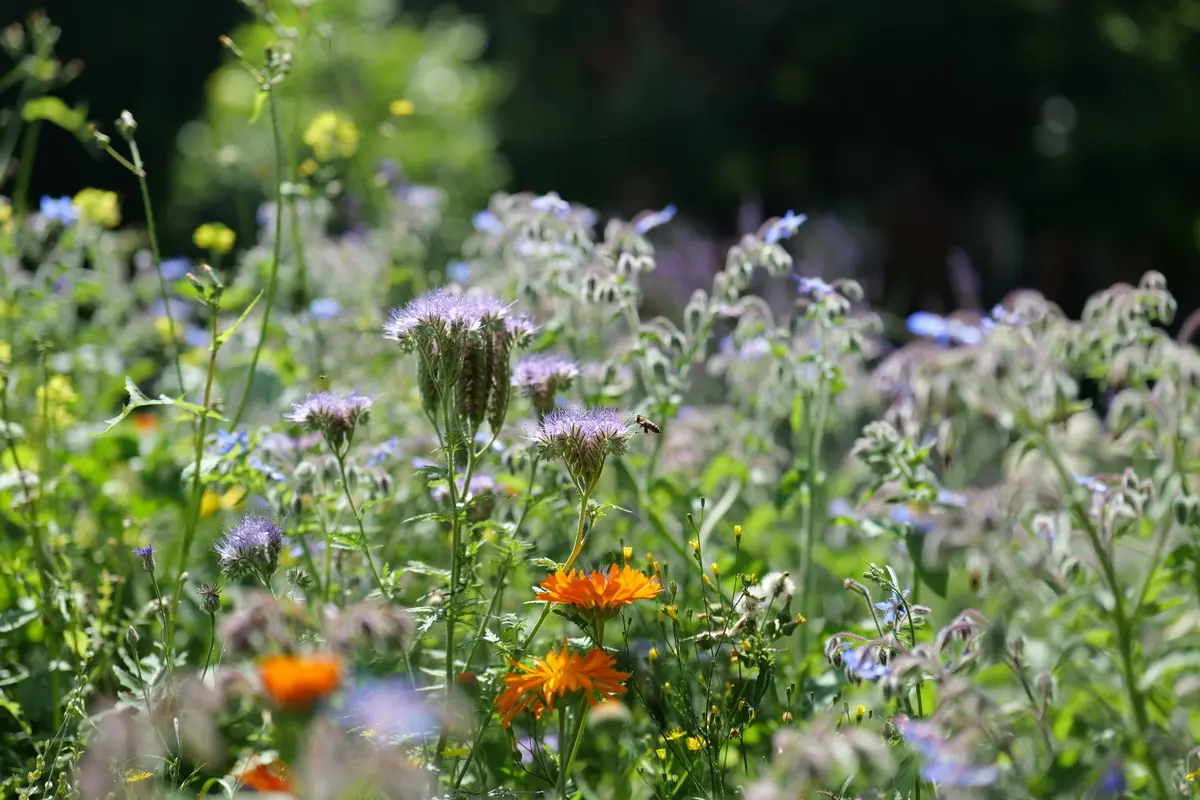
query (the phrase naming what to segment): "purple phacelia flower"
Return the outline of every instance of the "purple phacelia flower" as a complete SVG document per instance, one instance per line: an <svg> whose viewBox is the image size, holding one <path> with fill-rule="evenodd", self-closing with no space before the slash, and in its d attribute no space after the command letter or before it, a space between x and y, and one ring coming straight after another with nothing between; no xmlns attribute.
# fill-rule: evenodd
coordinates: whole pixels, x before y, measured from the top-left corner
<svg viewBox="0 0 1200 800"><path fill-rule="evenodd" d="M373 402L372 398L355 393L343 395L330 392L321 392L308 395L304 401L293 405L293 412L284 418L300 425L307 431L321 433L334 451L339 453L352 440L356 427L368 419Z"/></svg>
<svg viewBox="0 0 1200 800"><path fill-rule="evenodd" d="M576 362L551 354L537 354L528 356L517 363L513 372L512 384L531 398L533 407L542 418L553 409L558 392L569 387L573 381L579 374L579 367Z"/></svg>
<svg viewBox="0 0 1200 800"><path fill-rule="evenodd" d="M409 348L420 342L433 342L445 349L447 335L456 337L479 330L487 319L503 317L506 308L492 296L456 294L438 289L419 296L402 308L393 310L389 320L384 326L384 336Z"/></svg>
<svg viewBox="0 0 1200 800"><path fill-rule="evenodd" d="M246 575L256 575L265 582L276 571L284 542L283 531L273 519L247 514L216 543L215 549L219 557L220 568L228 576L234 578Z"/></svg>
<svg viewBox="0 0 1200 800"><path fill-rule="evenodd" d="M608 408L584 408L577 405L553 410L543 418L534 432L533 438L545 457L562 459L579 486L584 490L594 485L602 471L607 456L619 456L627 452L633 429L626 415Z"/></svg>
<svg viewBox="0 0 1200 800"><path fill-rule="evenodd" d="M806 215L797 215L790 209L782 218L776 218L768 221L761 232L762 240L768 244L776 244L781 240L789 238L795 234L799 228L807 219Z"/></svg>

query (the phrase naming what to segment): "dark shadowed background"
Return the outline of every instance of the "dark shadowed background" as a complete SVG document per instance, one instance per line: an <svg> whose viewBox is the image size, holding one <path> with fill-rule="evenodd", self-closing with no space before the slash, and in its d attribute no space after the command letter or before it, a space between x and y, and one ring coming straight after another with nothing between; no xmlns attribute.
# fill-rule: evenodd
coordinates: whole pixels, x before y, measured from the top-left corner
<svg viewBox="0 0 1200 800"><path fill-rule="evenodd" d="M476 18L488 36L482 59L505 77L503 93L490 115L512 190L557 191L566 198L627 216L642 208L676 204L682 217L718 243L734 240L741 217L780 214L789 208L834 219L854 236L857 268L878 275L874 298L900 312L921 307L945 312L964 302L959 276L965 263L980 277L985 308L1015 286L1035 286L1074 312L1088 294L1119 279L1134 282L1148 268L1165 272L1185 314L1200 303L1200 285L1195 281L1200 217L1200 0L1133 2L1126 0L913 0L902 4L873 0L572 0L475 1L452 6L428 1L399 4L399 19L419 26L454 13ZM42 7L63 30L58 55L85 61L85 72L60 95L89 103L89 118L110 122L122 108L135 108L154 195L177 201L171 165L180 127L203 112L205 80L226 57L216 38L249 18L235 0L123 0L116 4L61 0L7 0L0 24ZM136 196L131 178L60 130L46 130L31 193L64 194L92 184ZM182 247L191 219L167 226L172 250ZM126 217L137 219L136 203L126 203Z"/></svg>

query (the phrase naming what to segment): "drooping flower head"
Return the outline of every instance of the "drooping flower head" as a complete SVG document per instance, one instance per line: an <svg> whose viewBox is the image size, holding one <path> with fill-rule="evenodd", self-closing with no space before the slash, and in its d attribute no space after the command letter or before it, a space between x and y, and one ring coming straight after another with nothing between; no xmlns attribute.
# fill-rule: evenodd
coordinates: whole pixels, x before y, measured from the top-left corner
<svg viewBox="0 0 1200 800"><path fill-rule="evenodd" d="M561 652L552 650L543 658L535 660L532 666L510 662L518 671L505 675L504 682L506 687L496 699L496 705L501 717L501 725L508 728L516 715L529 711L539 721L547 710L553 711L557 700L572 698L582 695L591 706L626 692L626 688L622 683L632 675L614 669L615 659L603 650L593 649L582 655L569 650L565 641Z"/></svg>
<svg viewBox="0 0 1200 800"><path fill-rule="evenodd" d="M259 676L265 692L278 707L285 710L302 712L310 710L317 702L327 697L340 686L342 669L340 659L327 653L303 656L289 655L276 655L265 658L259 663Z"/></svg>
<svg viewBox="0 0 1200 800"><path fill-rule="evenodd" d="M553 354L534 354L526 357L517 363L513 372L512 384L531 398L533 406L539 417L543 417L553 409L558 392L569 388L575 377L579 376L579 367L576 362Z"/></svg>
<svg viewBox="0 0 1200 800"><path fill-rule="evenodd" d="M572 606L595 624L616 616L624 606L640 599L652 599L662 592L662 587L656 578L647 575L627 565L623 569L613 564L607 572L600 570L586 574L582 571L563 572L559 570L542 582L538 600Z"/></svg>
<svg viewBox="0 0 1200 800"><path fill-rule="evenodd" d="M277 569L284 538L281 528L270 518L247 514L232 528L226 531L224 536L215 546L222 571L230 577L235 578L247 575L256 575L265 582Z"/></svg>
<svg viewBox="0 0 1200 800"><path fill-rule="evenodd" d="M872 652L873 648L866 646L855 648L846 648L840 652L840 657L850 677L859 680L874 681L886 677L890 674L890 669L879 661L877 654Z"/></svg>
<svg viewBox="0 0 1200 800"><path fill-rule="evenodd" d="M294 404L292 413L284 418L300 425L308 432L321 432L334 452L340 452L352 439L357 425L367 421L373 404L373 398L354 393L344 395L331 392L321 392L308 395L304 401Z"/></svg>
<svg viewBox="0 0 1200 800"><path fill-rule="evenodd" d="M554 410L545 416L538 425L533 437L545 457L562 459L575 481L582 487L591 486L599 479L606 457L624 455L634 431L626 416L612 409L573 406Z"/></svg>

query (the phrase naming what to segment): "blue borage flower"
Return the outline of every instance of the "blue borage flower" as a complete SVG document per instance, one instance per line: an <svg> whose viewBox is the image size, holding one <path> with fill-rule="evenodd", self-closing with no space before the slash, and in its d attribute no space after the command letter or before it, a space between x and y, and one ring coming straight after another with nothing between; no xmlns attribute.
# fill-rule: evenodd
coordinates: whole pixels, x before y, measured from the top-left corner
<svg viewBox="0 0 1200 800"><path fill-rule="evenodd" d="M820 297L834 295L838 293L835 287L819 277L810 277L795 275L793 277L797 284L799 291L812 297Z"/></svg>
<svg viewBox="0 0 1200 800"><path fill-rule="evenodd" d="M479 232L497 236L502 234L505 231L503 225L495 214L489 210L482 210L473 215L472 220L473 227Z"/></svg>
<svg viewBox="0 0 1200 800"><path fill-rule="evenodd" d="M907 600L912 588L908 587L900 594L893 592L890 599L886 601L875 603L875 608L884 612L884 624L890 626L902 622L906 616Z"/></svg>
<svg viewBox="0 0 1200 800"><path fill-rule="evenodd" d="M669 222L674 218L677 212L676 206L671 204L658 211L646 211L636 215L632 223L636 232L641 235L645 235L653 229Z"/></svg>
<svg viewBox="0 0 1200 800"><path fill-rule="evenodd" d="M890 668L880 662L874 648L868 645L855 648L848 647L840 651L840 657L850 676L860 680L875 681L888 676L890 672Z"/></svg>
<svg viewBox="0 0 1200 800"><path fill-rule="evenodd" d="M529 204L531 209L544 213L549 213L561 220L566 218L571 210L571 204L559 197L558 193L551 192L535 198Z"/></svg>
<svg viewBox="0 0 1200 800"><path fill-rule="evenodd" d="M279 525L271 518L247 514L213 546L219 557L220 568L227 576L235 578L245 575L257 575L265 582L277 569L285 538Z"/></svg>
<svg viewBox="0 0 1200 800"><path fill-rule="evenodd" d="M192 263L189 259L181 257L164 259L161 263L162 276L166 281L173 281L183 279L192 267Z"/></svg>
<svg viewBox="0 0 1200 800"><path fill-rule="evenodd" d="M40 200L40 214L51 220L56 221L65 226L69 226L77 221L78 215L73 204L72 198L68 196L53 198L47 195L43 195Z"/></svg>
<svg viewBox="0 0 1200 800"><path fill-rule="evenodd" d="M1108 485L1098 478L1091 476L1077 475L1073 475L1075 482L1094 494L1105 494L1108 490Z"/></svg>
<svg viewBox="0 0 1200 800"><path fill-rule="evenodd" d="M972 764L965 759L965 754L954 750L936 725L929 722L915 721L902 717L894 721L897 729L924 760L921 770L922 779L947 787L962 788L976 788L991 785L999 778L999 769L993 765L981 766Z"/></svg>
<svg viewBox="0 0 1200 800"><path fill-rule="evenodd" d="M216 440L213 448L217 455L223 456L230 455L236 449L240 448L243 453L249 450L250 446L249 433L244 428L232 433L225 429L219 429L216 435Z"/></svg>
<svg viewBox="0 0 1200 800"><path fill-rule="evenodd" d="M798 215L790 210L781 218L775 218L767 221L758 233L766 244L775 244L784 239L792 237L806 220L807 216L802 214Z"/></svg>
<svg viewBox="0 0 1200 800"><path fill-rule="evenodd" d="M293 405L293 411L284 418L300 425L307 431L321 433L326 439L331 448L338 452L352 440L356 427L368 420L374 399L357 393L339 394L327 391L309 394L303 401Z"/></svg>
<svg viewBox="0 0 1200 800"><path fill-rule="evenodd" d="M967 345L976 345L982 343L994 328L996 322L985 316L975 324L925 311L911 313L906 319L906 329L912 334L931 339L937 344L945 346L952 344Z"/></svg>
<svg viewBox="0 0 1200 800"><path fill-rule="evenodd" d="M553 409L559 391L570 388L573 381L579 374L579 365L574 361L552 354L534 354L524 358L515 365L513 372L512 385L531 398L532 405L539 416L543 416Z"/></svg>
<svg viewBox="0 0 1200 800"><path fill-rule="evenodd" d="M309 312L314 318L321 319L332 319L337 317L341 312L340 304L336 300L326 297L314 299L310 304Z"/></svg>
<svg viewBox="0 0 1200 800"><path fill-rule="evenodd" d="M368 468L378 466L383 463L395 453L399 446L399 439L395 436L391 436L386 442L372 446L368 452L368 456L365 465Z"/></svg>
<svg viewBox="0 0 1200 800"><path fill-rule="evenodd" d="M585 408L578 405L558 408L545 415L534 431L532 437L545 457L562 459L574 479L582 486L591 486L598 479L607 456L620 456L626 452L634 430L627 416L610 408Z"/></svg>

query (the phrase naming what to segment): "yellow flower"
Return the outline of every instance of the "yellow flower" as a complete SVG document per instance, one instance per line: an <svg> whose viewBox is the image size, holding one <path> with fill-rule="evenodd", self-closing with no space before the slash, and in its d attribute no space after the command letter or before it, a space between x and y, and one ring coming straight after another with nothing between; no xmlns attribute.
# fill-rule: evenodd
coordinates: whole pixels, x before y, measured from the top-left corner
<svg viewBox="0 0 1200 800"><path fill-rule="evenodd" d="M411 116L415 111L415 105L411 100L405 99L398 99L393 101L389 105L389 111L392 116Z"/></svg>
<svg viewBox="0 0 1200 800"><path fill-rule="evenodd" d="M245 495L245 489L240 486L235 486L223 494L219 495L211 489L206 489L201 499L200 514L202 519L210 517L220 510L231 510L236 508Z"/></svg>
<svg viewBox="0 0 1200 800"><path fill-rule="evenodd" d="M131 769L125 772L124 781L127 784L134 784L144 781L153 777L154 773L144 770Z"/></svg>
<svg viewBox="0 0 1200 800"><path fill-rule="evenodd" d="M72 202L75 209L81 218L105 228L115 228L120 224L121 216L118 196L115 192L92 188L85 188L76 194Z"/></svg>
<svg viewBox="0 0 1200 800"><path fill-rule="evenodd" d="M866 713L866 709L862 704L856 706L855 713L856 722L861 723Z"/></svg>
<svg viewBox="0 0 1200 800"><path fill-rule="evenodd" d="M298 170L303 177L310 177L318 171L319 167L318 163L313 158L306 158L299 166Z"/></svg>
<svg viewBox="0 0 1200 800"><path fill-rule="evenodd" d="M359 136L358 130L352 120L337 112L328 111L318 114L310 123L303 136L304 143L310 147L317 161L324 162L339 158L345 159L351 157L357 152Z"/></svg>
<svg viewBox="0 0 1200 800"><path fill-rule="evenodd" d="M1189 782L1196 782L1200 781L1200 767L1197 770L1190 772L1185 775L1185 779Z"/></svg>
<svg viewBox="0 0 1200 800"><path fill-rule="evenodd" d="M686 735L684 731L680 728L676 728L666 734L666 741L674 741L684 737Z"/></svg>
<svg viewBox="0 0 1200 800"><path fill-rule="evenodd" d="M707 743L703 736L689 736L686 740L686 745L690 751L698 751L703 749L706 747Z"/></svg>
<svg viewBox="0 0 1200 800"><path fill-rule="evenodd" d="M51 425L60 430L71 426L75 421L70 409L78 399L68 377L61 375L51 375L47 383L36 389L37 413L40 419L47 410Z"/></svg>
<svg viewBox="0 0 1200 800"><path fill-rule="evenodd" d="M666 758L667 752L665 748L659 748L655 750L656 757L660 760L665 760Z"/></svg>
<svg viewBox="0 0 1200 800"><path fill-rule="evenodd" d="M236 241L236 234L226 226L220 223L205 223L194 230L193 237L193 243L198 247L219 254L225 254L231 251Z"/></svg>

